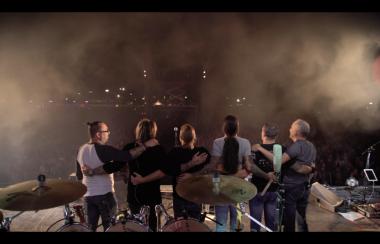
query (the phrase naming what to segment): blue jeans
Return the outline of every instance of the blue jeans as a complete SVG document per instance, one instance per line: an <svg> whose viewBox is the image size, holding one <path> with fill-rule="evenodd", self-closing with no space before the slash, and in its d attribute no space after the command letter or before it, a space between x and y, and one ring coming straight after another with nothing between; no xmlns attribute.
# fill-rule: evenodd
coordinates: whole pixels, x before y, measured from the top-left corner
<svg viewBox="0 0 380 244"><path fill-rule="evenodd" d="M216 224L216 228L215 232L226 232L227 230L227 224L228 216L228 212L230 212L230 232L235 232L236 226L237 214L237 210L231 206L229 205L225 205L227 206L215 206L215 210L216 220L217 221L222 224L222 226L217 223Z"/></svg>
<svg viewBox="0 0 380 244"><path fill-rule="evenodd" d="M185 199L173 198L173 208L174 216L175 218L182 217L183 217L183 207L188 211L189 217L197 219L199 219L199 217L202 211L202 204L197 203L186 200Z"/></svg>
<svg viewBox="0 0 380 244"><path fill-rule="evenodd" d="M262 195L261 197L261 192L258 192L256 196L250 200L249 199L249 204L250 214L253 218L261 222L263 210L264 210L264 212L265 226L272 230L276 229L275 228L275 218L276 208L277 192L266 192L263 197ZM260 232L260 225L259 225L255 222L251 220L250 225L251 231L258 232Z"/></svg>
<svg viewBox="0 0 380 244"><path fill-rule="evenodd" d="M109 226L109 221L111 217L117 213L117 201L114 193L110 192L109 193L102 195L90 196L84 197L84 208L86 212L85 218L87 223L91 225L91 229L94 233L98 227L99 215L102 219L102 224L104 228L104 232Z"/></svg>
<svg viewBox="0 0 380 244"><path fill-rule="evenodd" d="M305 186L299 186L289 190L285 190L284 196L285 204L284 203L285 208L283 214L283 219L282 223L284 226L284 232L295 232L295 221L297 215L297 224L298 232L308 232L308 226L306 222L306 210L310 193L310 189Z"/></svg>

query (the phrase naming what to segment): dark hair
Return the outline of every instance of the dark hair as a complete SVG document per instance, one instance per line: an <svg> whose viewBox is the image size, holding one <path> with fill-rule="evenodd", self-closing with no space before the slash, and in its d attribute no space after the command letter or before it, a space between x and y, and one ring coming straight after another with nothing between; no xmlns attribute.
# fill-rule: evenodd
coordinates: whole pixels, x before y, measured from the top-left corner
<svg viewBox="0 0 380 244"><path fill-rule="evenodd" d="M154 121L144 118L138 122L135 132L136 134L136 141L145 142L156 137L157 129L156 123Z"/></svg>
<svg viewBox="0 0 380 244"><path fill-rule="evenodd" d="M264 133L267 138L271 140L275 139L275 138L277 135L278 131L278 127L277 125L270 122L266 122L264 126Z"/></svg>
<svg viewBox="0 0 380 244"><path fill-rule="evenodd" d="M224 120L223 128L223 132L224 132L226 136L224 140L225 140L225 143L223 149L222 155L224 170L227 171L232 174L237 173L238 169L239 161L239 155L238 157L239 149L239 144L236 138L232 137L238 133L239 126L238 121L236 116L232 115L228 115Z"/></svg>
<svg viewBox="0 0 380 244"><path fill-rule="evenodd" d="M95 121L91 123L89 122L87 122L88 128L88 133L90 137L90 138L94 138L96 134L96 133L100 131L101 127L100 123L104 123L101 121Z"/></svg>
<svg viewBox="0 0 380 244"><path fill-rule="evenodd" d="M180 131L180 136L185 144L181 145L183 149L184 148L187 149L191 149L191 146L194 144L196 137L195 131L193 127L189 124L184 124L186 125L182 125Z"/></svg>

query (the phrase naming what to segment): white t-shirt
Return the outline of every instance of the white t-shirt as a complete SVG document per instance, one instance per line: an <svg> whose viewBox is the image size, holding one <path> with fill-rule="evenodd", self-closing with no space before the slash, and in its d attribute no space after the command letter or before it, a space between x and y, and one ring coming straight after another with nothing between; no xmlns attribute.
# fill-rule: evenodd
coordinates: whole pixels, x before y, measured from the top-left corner
<svg viewBox="0 0 380 244"><path fill-rule="evenodd" d="M238 155L239 159L239 163L242 164L244 156L251 156L251 147L250 143L247 139L239 138L241 137L236 137L237 140L239 144L239 151ZM219 138L214 141L212 152L212 156L217 156L221 157L220 163L222 164L223 162L222 153L223 155L223 148L225 143L224 139L226 138L224 137L220 138Z"/></svg>

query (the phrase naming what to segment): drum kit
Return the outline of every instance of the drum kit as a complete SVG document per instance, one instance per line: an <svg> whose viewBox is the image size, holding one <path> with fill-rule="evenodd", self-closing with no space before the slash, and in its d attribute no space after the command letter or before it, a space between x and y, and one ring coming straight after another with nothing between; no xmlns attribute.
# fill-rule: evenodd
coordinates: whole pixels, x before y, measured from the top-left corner
<svg viewBox="0 0 380 244"><path fill-rule="evenodd" d="M47 231L55 224L62 220L65 220L63 226L56 231L59 232L92 232L90 225L84 223L84 215L83 206L79 205L74 205L70 210L69 203L77 200L85 194L87 190L86 186L79 182L71 180L53 179L46 180L44 175L40 175L37 180L20 183L7 187L0 191L0 209L16 211L22 211L9 218L5 218L0 210L0 231L10 232L10 226L12 219L26 211L36 211L55 207L59 206L63 206L64 219L58 221L49 227ZM176 189L178 194L185 199L197 203L213 205L229 205L233 206L244 215L254 221L269 232L273 232L245 212L243 203L249 200L255 196L257 192L256 188L252 183L236 177L221 175L216 178L215 175L200 175L184 180L178 184ZM213 232L203 221L207 218L219 224L218 222L206 216L206 212L200 215L199 219L191 218L184 208L184 218L175 219L169 215L163 205L156 205L157 225L159 232ZM149 215L150 211L149 206L143 206L138 214L132 214L127 207L120 209L115 215L110 218L110 227L105 230L105 232L152 232L148 224ZM74 216L80 217L80 222L74 222ZM161 219L164 215L164 224L161 228ZM240 203L240 207L235 206Z"/></svg>

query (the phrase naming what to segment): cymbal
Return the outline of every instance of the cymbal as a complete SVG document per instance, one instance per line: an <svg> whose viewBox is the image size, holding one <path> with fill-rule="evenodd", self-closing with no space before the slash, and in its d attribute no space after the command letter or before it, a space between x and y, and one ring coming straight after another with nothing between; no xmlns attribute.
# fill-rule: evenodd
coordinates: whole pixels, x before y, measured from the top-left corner
<svg viewBox="0 0 380 244"><path fill-rule="evenodd" d="M214 175L210 174L211 175L198 175L194 177L180 181L176 187L177 193L183 198L193 202L204 204L215 205L230 205L244 202L249 200L253 198L257 193L257 189L252 183L242 179L232 176L220 175L219 192L217 192L212 181Z"/></svg>
<svg viewBox="0 0 380 244"><path fill-rule="evenodd" d="M51 208L64 205L77 200L85 194L87 190L87 187L78 181L58 179L46 179L45 186L39 187L37 180L28 181L9 186L1 190L0 191L0 209L16 211L33 211Z"/></svg>

